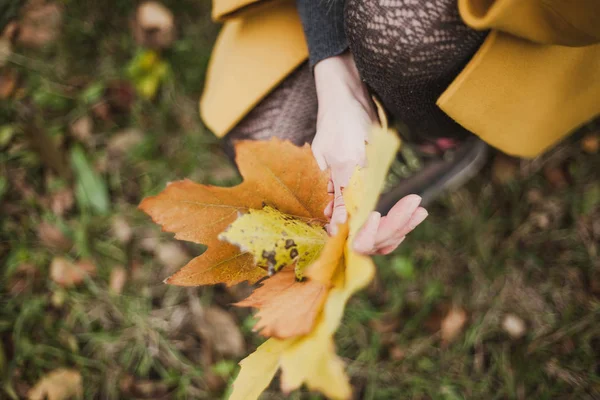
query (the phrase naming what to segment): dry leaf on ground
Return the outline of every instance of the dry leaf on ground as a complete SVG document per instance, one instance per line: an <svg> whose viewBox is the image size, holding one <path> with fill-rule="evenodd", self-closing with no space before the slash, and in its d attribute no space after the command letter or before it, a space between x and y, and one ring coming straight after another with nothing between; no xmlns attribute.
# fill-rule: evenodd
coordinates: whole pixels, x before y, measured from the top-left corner
<svg viewBox="0 0 600 400"><path fill-rule="evenodd" d="M89 146L93 144L93 122L92 118L86 115L79 118L74 121L70 124L70 129L72 136L82 143Z"/></svg>
<svg viewBox="0 0 600 400"><path fill-rule="evenodd" d="M116 215L113 219L111 223L111 229L113 234L120 242L124 244L129 243L133 235L133 230L128 222L125 217L120 215Z"/></svg>
<svg viewBox="0 0 600 400"><path fill-rule="evenodd" d="M493 181L499 184L506 184L516 179L519 172L519 163L517 159L501 154L497 154L493 161L492 168L492 177Z"/></svg>
<svg viewBox="0 0 600 400"><path fill-rule="evenodd" d="M135 20L133 23L133 35L136 41L140 45L155 48L166 48L170 46L175 38L174 16L172 12L161 3L154 1L148 1L143 3L138 7Z"/></svg>
<svg viewBox="0 0 600 400"><path fill-rule="evenodd" d="M28 400L66 400L74 398L81 398L83 394L82 378L79 371L72 369L60 368L49 373L40 379L33 388L28 392Z"/></svg>
<svg viewBox="0 0 600 400"><path fill-rule="evenodd" d="M6 68L0 72L0 100L4 100L10 97L14 92L17 87L18 79L18 74L15 69Z"/></svg>
<svg viewBox="0 0 600 400"><path fill-rule="evenodd" d="M581 147L583 151L589 154L597 154L600 149L600 132L593 132L595 133L590 133L584 136L584 137L581 141Z"/></svg>
<svg viewBox="0 0 600 400"><path fill-rule="evenodd" d="M200 336L217 352L225 356L239 356L245 352L245 343L243 337L237 323L230 313L217 307L204 308L199 320L195 326Z"/></svg>
<svg viewBox="0 0 600 400"><path fill-rule="evenodd" d="M237 162L244 180L240 185L228 188L197 184L187 180L172 183L159 195L145 199L139 206L167 231L174 232L177 239L191 241L208 245L208 251L192 260L182 269L167 279L167 283L189 286L223 283L231 285L246 281L253 283L266 276L266 271L254 264L252 255L240 251L236 246L220 241L218 237L237 217L239 212L246 212L250 209L262 209L265 203L283 213L325 224L324 209L330 198L327 192L328 173L319 169L308 145L301 147L276 139L264 142L244 141L236 145Z"/></svg>
<svg viewBox="0 0 600 400"><path fill-rule="evenodd" d="M20 44L31 47L41 47L55 41L59 34L62 26L63 12L63 8L59 5L55 3L49 3L43 4L31 2L25 8L25 12L19 24L17 40Z"/></svg>
<svg viewBox="0 0 600 400"><path fill-rule="evenodd" d="M111 292L115 294L118 294L122 293L125 284L127 280L127 271L123 267L117 266L119 267L114 267L111 271L109 283L109 287Z"/></svg>
<svg viewBox="0 0 600 400"><path fill-rule="evenodd" d="M187 261L189 260L190 256L184 249L181 245L175 242L159 243L154 250L156 256L160 263L166 267L168 273L171 273Z"/></svg>
<svg viewBox="0 0 600 400"><path fill-rule="evenodd" d="M72 208L74 204L74 196L72 188L65 188L56 192L51 195L50 206L51 210L57 215L62 216Z"/></svg>
<svg viewBox="0 0 600 400"><path fill-rule="evenodd" d="M126 154L130 150L137 145L143 141L144 137L143 133L139 130L134 128L130 128L118 132L111 136L107 143L107 148L108 152L112 158L117 158Z"/></svg>
<svg viewBox="0 0 600 400"><path fill-rule="evenodd" d="M20 293L29 287L31 287L39 277L39 271L34 264L25 263L18 266L15 271L11 275L7 285L8 291L12 296L16 295Z"/></svg>
<svg viewBox="0 0 600 400"><path fill-rule="evenodd" d="M502 322L502 326L503 330L507 332L513 339L518 339L522 337L526 332L526 326L524 321L519 317L513 314L506 314Z"/></svg>
<svg viewBox="0 0 600 400"><path fill-rule="evenodd" d="M73 244L71 240L57 227L47 222L43 222L38 225L37 230L38 239L39 238L43 245L53 250L59 251L66 252L70 250Z"/></svg>
<svg viewBox="0 0 600 400"><path fill-rule="evenodd" d="M546 179L551 186L556 189L563 189L570 185L568 181L567 173L563 167L559 165L548 165L543 168L543 172Z"/></svg>
<svg viewBox="0 0 600 400"><path fill-rule="evenodd" d="M52 261L50 267L50 278L59 285L65 287L69 287L77 285L83 282L84 278L89 275L94 275L96 271L95 265L89 261L79 261L74 263L63 257L55 257Z"/></svg>
<svg viewBox="0 0 600 400"><path fill-rule="evenodd" d="M441 335L442 343L446 345L450 343L456 339L458 335L462 330L464 326L467 321L467 314L465 310L459 307L453 307L444 318L441 323Z"/></svg>

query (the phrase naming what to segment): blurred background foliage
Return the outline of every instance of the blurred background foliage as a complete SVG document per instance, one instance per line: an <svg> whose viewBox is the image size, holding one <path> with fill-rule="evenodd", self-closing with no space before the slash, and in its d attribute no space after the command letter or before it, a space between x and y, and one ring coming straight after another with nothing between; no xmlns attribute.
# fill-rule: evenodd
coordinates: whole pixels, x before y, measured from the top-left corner
<svg viewBox="0 0 600 400"><path fill-rule="evenodd" d="M0 295L0 398L68 398L73 395L91 399L211 399L227 397L227 387L237 372L237 362L261 342L251 331L252 314L230 306L247 295L248 287L179 288L162 284L162 280L204 249L199 245L173 241L136 208L142 198L158 192L171 180L189 178L202 183L233 185L240 179L218 142L199 121L197 103L218 26L211 22L209 1L175 0L149 4L124 0L89 1L4 0L0 5ZM469 185L446 196L430 207L430 218L391 256L377 258L378 276L370 288L352 300L337 338L339 350L346 359L357 399L482 399L600 398L600 185L600 125L592 121L570 139L539 159L524 161L497 154ZM292 399L318 399L317 393L292 393ZM275 384L263 398L283 398Z"/></svg>

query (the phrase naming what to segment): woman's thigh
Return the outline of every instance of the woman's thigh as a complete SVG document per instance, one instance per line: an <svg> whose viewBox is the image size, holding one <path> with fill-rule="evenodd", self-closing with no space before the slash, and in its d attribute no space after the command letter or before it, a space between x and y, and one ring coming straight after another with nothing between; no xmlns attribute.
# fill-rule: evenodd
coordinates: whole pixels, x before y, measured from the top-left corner
<svg viewBox="0 0 600 400"><path fill-rule="evenodd" d="M225 137L225 149L229 155L233 157L233 143L238 140L267 140L274 137L290 141L298 145L306 143L311 143L316 131L317 101L315 85L313 76L307 63L299 67L268 95Z"/></svg>

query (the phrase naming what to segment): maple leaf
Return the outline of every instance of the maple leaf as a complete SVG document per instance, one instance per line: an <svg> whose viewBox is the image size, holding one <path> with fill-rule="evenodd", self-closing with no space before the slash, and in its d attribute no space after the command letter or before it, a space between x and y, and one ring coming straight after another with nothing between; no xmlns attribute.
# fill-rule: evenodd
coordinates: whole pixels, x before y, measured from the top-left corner
<svg viewBox="0 0 600 400"><path fill-rule="evenodd" d="M208 245L206 252L190 261L187 265L166 280L167 283L184 286L192 286L222 283L232 285L245 281L254 283L267 275L266 271L255 264L252 254L242 251L236 246L219 240L218 235L234 222L240 212L247 212L252 209L259 210L266 204L286 214L322 225L326 223L323 211L331 196L327 192L328 173L319 169L309 146L299 147L287 142L274 138L268 141L243 141L236 144L236 160L244 182L230 189L199 184L186 180L171 183L158 195L144 199L139 207L166 231L175 233L175 238Z"/></svg>
<svg viewBox="0 0 600 400"><path fill-rule="evenodd" d="M332 278L341 263L347 236L347 229L344 225L337 235L327 241L317 260L306 268L306 279L299 281L291 265L268 279L247 298L240 302L236 303L237 306L258 308L259 312L255 316L259 319L253 329L265 336L283 339L303 335L310 332L326 298L327 293L332 285Z"/></svg>
<svg viewBox="0 0 600 400"><path fill-rule="evenodd" d="M294 264L297 279L302 281L304 268L309 265L317 259L328 238L327 234L321 225L311 225L302 220L287 215L267 205L261 210L249 210L248 214L242 215L231 224L224 232L219 235L219 239L224 240L236 245L244 252L249 252L254 256L255 264L260 267L267 268L271 275L286 266Z"/></svg>
<svg viewBox="0 0 600 400"><path fill-rule="evenodd" d="M354 293L367 285L373 278L375 267L370 257L356 253L352 247L355 236L375 207L378 196L383 186L387 170L393 159L399 144L397 136L387 129L387 125L380 112L382 127L373 130L367 148L367 167L356 170L344 192L344 198L349 215L348 221L344 229L349 229L348 237L343 236L341 249L330 252L323 251L321 257L312 265L317 266L320 260L326 260L334 264L334 260L341 260L343 255L342 268L323 269L310 266L306 272L308 278L318 282L322 280L330 282L331 288L328 292L322 309L309 333L302 336L285 339L271 338L240 363L242 368L234 383L230 400L256 398L268 385L279 367L282 371L281 387L284 392L295 390L305 383L309 389L320 391L328 397L335 399L347 399L351 397L351 388L344 370L343 361L336 355L333 336L341 321L346 303Z"/></svg>

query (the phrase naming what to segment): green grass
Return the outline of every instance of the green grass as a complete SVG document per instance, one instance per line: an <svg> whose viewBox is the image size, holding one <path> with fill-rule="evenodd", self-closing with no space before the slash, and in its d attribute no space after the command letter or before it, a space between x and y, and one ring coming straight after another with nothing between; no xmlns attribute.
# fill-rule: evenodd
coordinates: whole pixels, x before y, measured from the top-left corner
<svg viewBox="0 0 600 400"><path fill-rule="evenodd" d="M197 332L199 309L215 306L228 310L244 334L247 354L261 341L251 333L251 313L229 306L244 294L221 287L190 289L162 285L162 280L174 271L168 261L182 252L188 258L203 251L201 247L186 243L165 262L153 250L173 241L136 208L142 197L159 192L169 181L184 178L226 186L240 181L216 140L200 122L196 107L217 27L208 21L209 3L193 0L165 2L176 15L178 40L161 55L171 71L153 101L136 98L129 109L104 120L93 110L108 86L129 81L127 66L139 51L129 31L129 18L134 11L134 2L118 0L106 3L67 1L59 41L41 50L17 46L7 65L19 73L20 93L0 102L0 260L2 267L0 322L0 398L19 398L46 373L58 367L78 368L83 376L86 398L130 398L211 399L223 397L241 356L218 354ZM558 161L568 172L568 185L558 190L536 167L505 184L493 183L490 166L464 188L446 196L429 208L430 216L392 256L377 258L378 276L372 286L352 300L336 338L339 351L346 361L357 399L591 399L600 397L600 225L600 156L583 152L575 138L554 151L542 167ZM91 258L98 272L78 287L63 289L49 278L49 264L57 255L74 260ZM451 306L463 308L469 316L462 333L448 345L440 342L439 326ZM56 225L73 244L69 250L55 250L37 236L42 220ZM515 314L527 324L524 337L513 340L501 327L506 314ZM71 135L69 125L84 115L93 119L92 140L81 140ZM75 191L75 205L61 216L51 209L53 198L64 189ZM115 155L111 147L125 129L136 129L140 140L122 154ZM109 291L110 272L123 265L128 275L122 295ZM124 244L111 228L115 215L125 219L132 230L132 240ZM283 398L275 384L264 395L265 400ZM302 392L291 394L291 399L317 399L319 395ZM31 143L45 143L42 152ZM600 128L591 123L587 131Z"/></svg>

